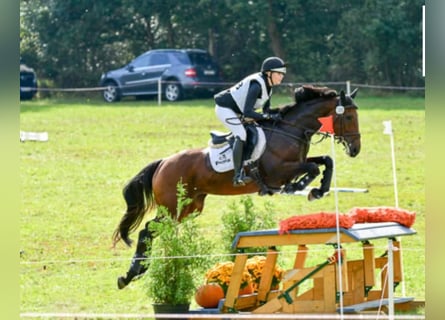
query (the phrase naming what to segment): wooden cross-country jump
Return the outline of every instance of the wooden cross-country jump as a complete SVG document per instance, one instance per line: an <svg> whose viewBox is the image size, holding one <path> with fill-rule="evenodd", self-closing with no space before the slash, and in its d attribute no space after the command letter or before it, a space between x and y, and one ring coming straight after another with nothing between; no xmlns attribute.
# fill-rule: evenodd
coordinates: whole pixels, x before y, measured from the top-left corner
<svg viewBox="0 0 445 320"><path fill-rule="evenodd" d="M302 313L334 313L339 312L339 288L343 288L343 313L358 313L363 310L384 306L388 304L388 286L383 286L387 274L385 266L389 261L385 253L377 257L374 246L371 241L377 239L391 239L395 248L393 255L394 284L398 285L403 279L403 272L401 254L402 247L396 237L412 235L417 231L394 222L383 222L381 223L357 223L348 229L340 228L340 243L344 244L356 242L362 242L362 258L357 260L347 260L345 248L336 248L338 242L336 228L320 229L308 229L294 230L281 235L278 230L269 230L238 233L233 243L233 248L237 249L239 253L236 257L229 287L220 311L226 313L243 311L259 314L285 313L289 314ZM243 250L252 247L267 247L266 261L257 293L240 296L238 294L240 287L242 274L249 254ZM273 275L278 255L277 246L297 246L293 268L285 272L281 290L270 290ZM306 258L310 252L309 246L320 245L333 245L337 253L341 252L342 287L337 281L338 263L328 259L315 266L306 266ZM405 308L414 299L410 297L394 298L397 310ZM299 284L308 279L312 280L313 287L301 293ZM381 281L377 281L378 274L377 270L381 270Z"/></svg>

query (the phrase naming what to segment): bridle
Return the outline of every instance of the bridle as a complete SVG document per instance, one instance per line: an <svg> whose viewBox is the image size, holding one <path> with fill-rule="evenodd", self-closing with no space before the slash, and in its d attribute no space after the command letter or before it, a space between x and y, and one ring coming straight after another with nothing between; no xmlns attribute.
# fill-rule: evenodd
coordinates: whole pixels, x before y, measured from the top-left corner
<svg viewBox="0 0 445 320"><path fill-rule="evenodd" d="M345 120L345 111L352 108L354 109L358 109L358 107L352 104L347 106L341 106L341 99L338 99L335 109L334 126L337 121L340 121L340 132L334 134L334 138L336 142L344 145L347 144L346 137L359 137L361 136L360 132L346 133L344 124ZM270 128L262 126L261 127L269 131L275 132L293 139L307 144L311 143L311 136L317 132L311 129L307 128L303 128L303 132L304 138L291 134L283 130L279 130L274 127ZM301 127L301 124L292 122L282 119L281 118L280 122L291 127ZM318 132L322 136L321 139L312 144L316 144L322 141L329 136L327 133Z"/></svg>
<svg viewBox="0 0 445 320"><path fill-rule="evenodd" d="M344 126L345 111L348 109L358 109L358 107L354 105L342 106L340 103L340 98L336 107L335 109L334 126L337 121L341 122L340 123L340 131L339 133L335 133L334 138L337 142L337 143L341 143L343 144L347 143L345 138L348 137L356 137L360 138L361 136L360 132L345 133L345 124Z"/></svg>

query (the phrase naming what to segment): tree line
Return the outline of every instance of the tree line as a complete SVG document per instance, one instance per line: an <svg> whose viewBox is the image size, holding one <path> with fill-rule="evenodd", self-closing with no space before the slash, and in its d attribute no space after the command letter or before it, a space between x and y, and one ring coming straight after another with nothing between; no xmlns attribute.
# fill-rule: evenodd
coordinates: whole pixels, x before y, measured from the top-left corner
<svg viewBox="0 0 445 320"><path fill-rule="evenodd" d="M51 87L86 87L97 86L101 72L120 67L147 50L158 48L201 48L209 51L222 68L224 77L228 82L235 81L259 69L263 58L273 55L282 57L288 65L287 82L351 81L364 84L395 86L425 86L422 74L422 10L423 0L319 0L315 1L299 0L87 0L20 0L20 57L37 71L39 79L45 79Z"/></svg>

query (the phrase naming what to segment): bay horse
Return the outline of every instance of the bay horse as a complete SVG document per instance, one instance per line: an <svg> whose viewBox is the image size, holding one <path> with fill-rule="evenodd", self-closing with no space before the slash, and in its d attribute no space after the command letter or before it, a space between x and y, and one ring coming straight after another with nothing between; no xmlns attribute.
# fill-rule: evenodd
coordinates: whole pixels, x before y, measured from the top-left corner
<svg viewBox="0 0 445 320"><path fill-rule="evenodd" d="M278 108L282 119L277 121L269 120L258 120L256 125L263 129L266 139L266 148L255 164L246 168L247 174L254 177L254 181L248 183L244 186L234 187L232 183L233 170L221 173L212 169L209 160L209 155L205 148L188 149L150 163L128 182L122 192L127 205L127 209L113 235L113 245L121 240L131 247L130 233L136 230L143 220L146 213L157 206L164 206L172 216L180 221L193 212L202 212L207 194L222 195L238 195L258 192L261 195L278 193L291 193L306 188L320 173L319 165L325 166L320 188L313 188L308 195L309 200L321 198L329 190L332 176L333 162L329 156L307 157L312 137L322 127L318 118L333 115L334 138L345 147L346 153L352 158L360 153L361 141L358 121L357 106L354 101L357 89L347 96L342 90L339 95L332 89L307 86L306 91L314 95L307 101L297 101L293 104ZM137 263L139 259L146 259L145 253L150 250L153 236L148 227L151 221L158 221L158 216L147 222L146 227L140 232L135 255L132 262L132 267L136 263L138 267L129 270L126 277L120 277L117 284L120 289L126 286L132 279L146 270ZM177 184L182 182L189 202L183 207L181 212L177 212Z"/></svg>

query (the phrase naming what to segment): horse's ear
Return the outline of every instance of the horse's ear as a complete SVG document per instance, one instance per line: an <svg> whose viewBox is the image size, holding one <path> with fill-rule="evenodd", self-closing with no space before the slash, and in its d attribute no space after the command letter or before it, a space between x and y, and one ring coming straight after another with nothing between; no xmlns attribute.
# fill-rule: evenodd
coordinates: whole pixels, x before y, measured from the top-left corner
<svg viewBox="0 0 445 320"><path fill-rule="evenodd" d="M352 99L353 98L354 99L358 91L358 87L357 89L356 87L350 95Z"/></svg>
<svg viewBox="0 0 445 320"><path fill-rule="evenodd" d="M346 98L345 93L342 89L340 92L340 99L341 105L344 105L342 106L346 105L347 101L346 103Z"/></svg>

